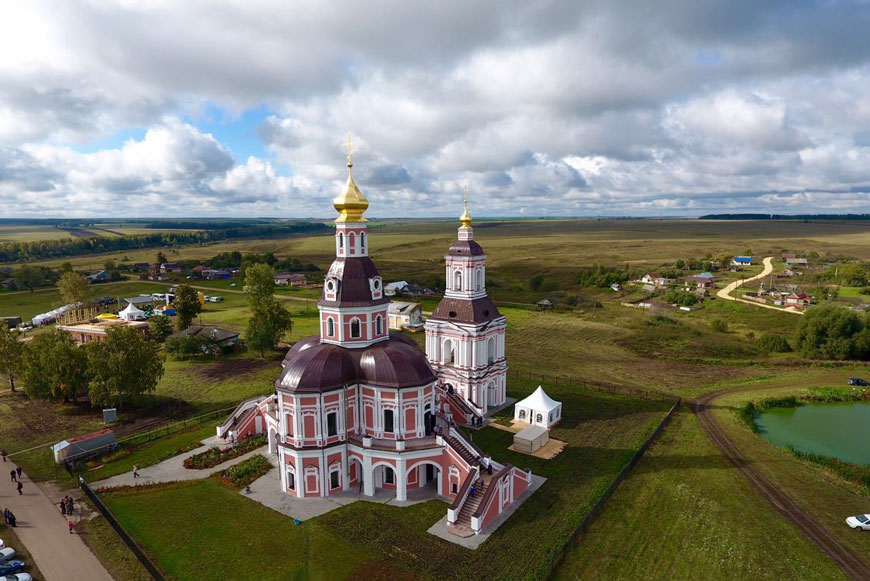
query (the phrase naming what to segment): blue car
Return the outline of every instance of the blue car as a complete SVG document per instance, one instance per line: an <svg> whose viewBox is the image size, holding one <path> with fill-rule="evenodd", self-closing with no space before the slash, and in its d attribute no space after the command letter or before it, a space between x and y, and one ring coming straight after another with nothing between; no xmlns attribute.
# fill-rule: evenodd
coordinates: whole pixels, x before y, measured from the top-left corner
<svg viewBox="0 0 870 581"><path fill-rule="evenodd" d="M13 574L20 571L24 569L25 564L22 560L14 560L7 561L0 563L0 576L4 576Z"/></svg>

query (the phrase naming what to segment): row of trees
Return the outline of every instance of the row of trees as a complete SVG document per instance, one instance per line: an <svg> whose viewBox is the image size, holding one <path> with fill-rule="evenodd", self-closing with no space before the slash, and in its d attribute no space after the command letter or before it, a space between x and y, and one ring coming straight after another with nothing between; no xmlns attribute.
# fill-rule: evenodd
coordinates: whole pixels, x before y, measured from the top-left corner
<svg viewBox="0 0 870 581"><path fill-rule="evenodd" d="M25 393L31 398L58 401L74 401L81 393L87 393L92 404L96 406L121 405L134 396L152 392L163 375L163 356L157 343L148 341L141 332L131 328L122 327L109 330L104 341L77 346L66 331L57 330L35 336L28 344L20 342L16 333L0 326L0 372L6 376L13 391L16 390L16 378L20 379Z"/></svg>
<svg viewBox="0 0 870 581"><path fill-rule="evenodd" d="M145 248L159 246L171 246L203 243L236 238L285 236L291 234L324 231L330 231L327 226L318 222L301 222L299 223L273 223L186 232L165 232L120 236L97 236L82 238L67 238L31 241L13 241L0 244L0 262L13 262L101 253Z"/></svg>

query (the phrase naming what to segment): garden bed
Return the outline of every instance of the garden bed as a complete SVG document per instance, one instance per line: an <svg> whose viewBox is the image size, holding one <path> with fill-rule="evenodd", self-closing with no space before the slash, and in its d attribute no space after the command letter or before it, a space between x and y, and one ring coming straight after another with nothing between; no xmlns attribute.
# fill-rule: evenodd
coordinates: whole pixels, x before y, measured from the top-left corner
<svg viewBox="0 0 870 581"><path fill-rule="evenodd" d="M255 436L246 439L234 446L230 448L223 450L217 447L212 447L204 452L191 456L185 459L183 464L185 468L192 469L205 469L213 467L232 459L236 458L263 446L267 444L265 436Z"/></svg>
<svg viewBox="0 0 870 581"><path fill-rule="evenodd" d="M257 454L245 461L221 471L216 474L217 478L225 484L235 489L239 490L247 486L268 472L274 467L271 464L264 456Z"/></svg>

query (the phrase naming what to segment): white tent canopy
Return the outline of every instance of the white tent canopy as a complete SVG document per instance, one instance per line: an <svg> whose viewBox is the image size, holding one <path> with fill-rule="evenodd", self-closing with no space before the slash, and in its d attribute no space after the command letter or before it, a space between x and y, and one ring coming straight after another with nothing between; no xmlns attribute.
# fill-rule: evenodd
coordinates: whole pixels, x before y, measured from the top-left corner
<svg viewBox="0 0 870 581"><path fill-rule="evenodd" d="M562 404L552 399L544 392L543 388L539 385L537 389L529 396L515 404L515 411L514 420L524 422L549 428L561 419Z"/></svg>
<svg viewBox="0 0 870 581"><path fill-rule="evenodd" d="M132 321L143 320L147 318L145 312L139 309L138 309L131 301L126 308L119 312L119 317L126 321Z"/></svg>

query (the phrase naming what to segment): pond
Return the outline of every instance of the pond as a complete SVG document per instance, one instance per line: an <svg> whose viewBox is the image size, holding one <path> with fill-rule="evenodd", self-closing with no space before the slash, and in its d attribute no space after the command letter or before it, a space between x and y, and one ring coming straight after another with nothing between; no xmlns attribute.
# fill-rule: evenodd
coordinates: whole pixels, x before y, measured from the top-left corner
<svg viewBox="0 0 870 581"><path fill-rule="evenodd" d="M857 464L870 464L870 402L850 402L849 403L811 404L793 408L774 408L756 415L755 422L760 434L766 439L777 446L790 445L797 450L816 453Z"/></svg>

